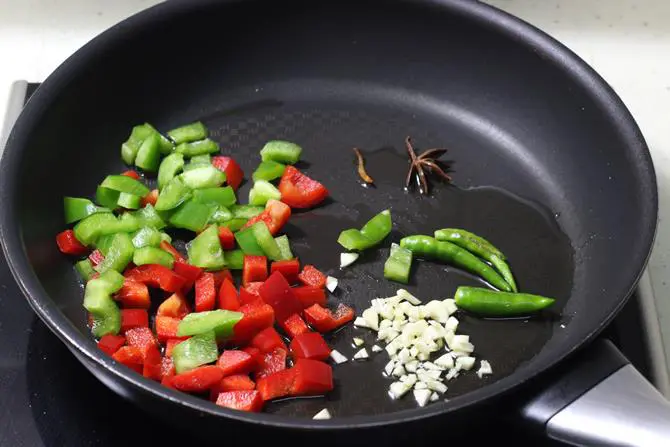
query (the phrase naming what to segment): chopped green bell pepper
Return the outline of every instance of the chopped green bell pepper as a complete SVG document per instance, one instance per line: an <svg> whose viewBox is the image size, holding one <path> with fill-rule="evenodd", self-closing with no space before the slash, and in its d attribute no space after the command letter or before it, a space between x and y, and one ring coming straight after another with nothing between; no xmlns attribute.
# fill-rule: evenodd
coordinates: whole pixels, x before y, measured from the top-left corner
<svg viewBox="0 0 670 447"><path fill-rule="evenodd" d="M204 229L216 209L214 205L204 204L195 201L191 199L181 205L169 218L169 222L173 227L191 230L191 231L198 232Z"/></svg>
<svg viewBox="0 0 670 447"><path fill-rule="evenodd" d="M159 145L159 149L162 154L169 154L173 149L173 143L169 141L166 137L159 133L153 126L148 123L134 126L129 137L126 142L123 143L121 149L121 155L123 160L126 164L131 165L135 162L138 153L142 144L148 136L155 135L158 137Z"/></svg>
<svg viewBox="0 0 670 447"><path fill-rule="evenodd" d="M176 146L176 152L180 153L187 157L192 157L205 154L210 154L219 152L220 148L217 142L208 138L201 140L192 142L182 143Z"/></svg>
<svg viewBox="0 0 670 447"><path fill-rule="evenodd" d="M192 194L191 190L185 183L180 175L175 177L160 191L159 196L155 205L155 210L162 211L172 210L190 198Z"/></svg>
<svg viewBox="0 0 670 447"><path fill-rule="evenodd" d="M162 265L172 270L174 263L174 258L172 254L159 248L150 246L144 246L146 247L139 248L135 250L132 260L135 265L156 264Z"/></svg>
<svg viewBox="0 0 670 447"><path fill-rule="evenodd" d="M105 256L106 256L108 252L112 242L115 233L109 234L102 235L96 239L94 246Z"/></svg>
<svg viewBox="0 0 670 447"><path fill-rule="evenodd" d="M221 187L197 189L193 193L193 199L201 203L210 203L227 207L234 205L237 201L235 191L229 186Z"/></svg>
<svg viewBox="0 0 670 447"><path fill-rule="evenodd" d="M246 223L247 223L248 219L240 218L233 218L233 219L222 222L218 222L219 227L220 226L224 226L228 228L232 231L235 232L243 228Z"/></svg>
<svg viewBox="0 0 670 447"><path fill-rule="evenodd" d="M177 144L201 140L208 136L208 131L202 122L198 121L175 128L168 131L167 135Z"/></svg>
<svg viewBox="0 0 670 447"><path fill-rule="evenodd" d="M191 241L187 245L187 250L189 263L207 270L220 270L226 265L218 234L218 230L215 225L211 225L203 231Z"/></svg>
<svg viewBox="0 0 670 447"><path fill-rule="evenodd" d="M209 205L217 207L216 209L210 218L208 223L215 223L226 222L232 219L232 214L226 207L219 205Z"/></svg>
<svg viewBox="0 0 670 447"><path fill-rule="evenodd" d="M121 274L113 270L109 270L98 277L87 282L85 288L83 307L94 317L92 332L95 337L101 337L108 334L117 334L121 327L121 313L117 305L111 295L116 292L123 286L124 278Z"/></svg>
<svg viewBox="0 0 670 447"><path fill-rule="evenodd" d="M141 205L142 197L135 195L121 192L123 193L119 193L119 197L117 200L117 206L127 209L138 209Z"/></svg>
<svg viewBox="0 0 670 447"><path fill-rule="evenodd" d="M392 243L389 256L384 265L384 278L406 284L408 283L412 262L412 251L402 247L396 243Z"/></svg>
<svg viewBox="0 0 670 447"><path fill-rule="evenodd" d="M289 240L287 235L282 235L275 238L275 242L276 242L281 254L280 260L290 260L294 258L294 256L291 250Z"/></svg>
<svg viewBox="0 0 670 447"><path fill-rule="evenodd" d="M104 260L94 268L100 273L103 273L109 270L114 270L118 272L123 271L128 264L133 259L133 255L135 248L132 242L130 235L126 233L116 233L113 237L105 255Z"/></svg>
<svg viewBox="0 0 670 447"><path fill-rule="evenodd" d="M99 186L98 186L96 190L96 195L95 199L98 204L109 209L115 209L121 192Z"/></svg>
<svg viewBox="0 0 670 447"><path fill-rule="evenodd" d="M249 204L251 205L264 206L270 199L281 200L281 192L270 182L263 180L257 180L254 184L249 193Z"/></svg>
<svg viewBox="0 0 670 447"><path fill-rule="evenodd" d="M285 164L295 164L299 159L303 148L292 142L277 140L267 142L260 152L262 161L273 161Z"/></svg>
<svg viewBox="0 0 670 447"><path fill-rule="evenodd" d="M235 205L230 208L233 214L233 218L238 219L250 219L260 214L264 211L264 207L260 206L246 205Z"/></svg>
<svg viewBox="0 0 670 447"><path fill-rule="evenodd" d="M76 270L80 276L84 281L84 282L88 282L95 273L96 273L90 260L87 258L77 262L75 265Z"/></svg>
<svg viewBox="0 0 670 447"><path fill-rule="evenodd" d="M183 170L184 164L184 158L182 154L178 153L172 153L163 159L158 170L158 187L160 191L178 174Z"/></svg>
<svg viewBox="0 0 670 447"><path fill-rule="evenodd" d="M245 256L243 251L239 249L234 250L224 251L224 256L226 263L226 267L231 270L243 270L244 256Z"/></svg>
<svg viewBox="0 0 670 447"><path fill-rule="evenodd" d="M181 374L206 364L214 362L218 359L218 348L214 331L211 331L192 336L188 339L181 342L175 346L172 352L172 358L175 368L176 374Z"/></svg>
<svg viewBox="0 0 670 447"><path fill-rule="evenodd" d="M217 310L191 313L185 316L178 325L177 336L192 336L213 331L217 339L221 341L233 334L233 328L237 322L239 322L244 315L240 312L231 311L230 310Z"/></svg>
<svg viewBox="0 0 670 447"><path fill-rule="evenodd" d="M154 207L149 203L142 208L136 211L131 212L130 215L134 217L138 220L139 226L138 228L144 226L149 226L154 228L160 230L166 227L166 224ZM135 231L134 229L129 231Z"/></svg>
<svg viewBox="0 0 670 447"><path fill-rule="evenodd" d="M384 210L373 217L362 227L360 231L356 229L350 229L342 231L338 238L338 243L348 250L362 250L373 247L381 242L390 232L392 228L392 224L391 215L389 210Z"/></svg>
<svg viewBox="0 0 670 447"><path fill-rule="evenodd" d="M208 188L221 186L226 181L226 174L211 165L205 165L186 171L179 175L185 185L192 189Z"/></svg>
<svg viewBox="0 0 670 447"><path fill-rule="evenodd" d="M258 166L252 174L252 178L254 182L261 180L270 181L281 177L283 174L286 166L284 164L278 163L274 161L262 161Z"/></svg>
<svg viewBox="0 0 670 447"><path fill-rule="evenodd" d="M116 232L110 230L115 230L118 225L118 219L111 213L96 213L85 218L80 221L74 226L73 230L76 237L83 245L90 246L105 232L104 234L110 234Z"/></svg>
<svg viewBox="0 0 670 447"><path fill-rule="evenodd" d="M152 133L141 144L135 160L135 165L146 172L157 172L161 160L160 143L160 139L157 133Z"/></svg>
<svg viewBox="0 0 670 447"><path fill-rule="evenodd" d="M101 187L111 189L115 191L123 192L143 197L147 195L150 191L149 188L136 179L123 175L108 175L100 185Z"/></svg>
<svg viewBox="0 0 670 447"><path fill-rule="evenodd" d="M275 240L269 230L265 222L260 221L250 226L257 243L261 248L265 256L272 261L281 260L282 258L281 252Z"/></svg>
<svg viewBox="0 0 670 447"><path fill-rule="evenodd" d="M78 221L96 213L106 212L107 213L112 211L108 208L96 206L93 202L86 198L64 197L64 198L64 212L66 224L70 224Z"/></svg>
<svg viewBox="0 0 670 447"><path fill-rule="evenodd" d="M251 226L236 232L235 237L238 245L243 252L248 255L265 256L265 253L262 248L257 241L254 233L253 226Z"/></svg>
<svg viewBox="0 0 670 447"><path fill-rule="evenodd" d="M190 162L189 164L198 165L204 165L211 164L211 155L207 153L207 154L198 155L191 157Z"/></svg>
<svg viewBox="0 0 670 447"><path fill-rule="evenodd" d="M154 247L158 247L162 239L162 233L153 227L146 226L141 228L133 234L132 240L133 244L136 249L150 246Z"/></svg>

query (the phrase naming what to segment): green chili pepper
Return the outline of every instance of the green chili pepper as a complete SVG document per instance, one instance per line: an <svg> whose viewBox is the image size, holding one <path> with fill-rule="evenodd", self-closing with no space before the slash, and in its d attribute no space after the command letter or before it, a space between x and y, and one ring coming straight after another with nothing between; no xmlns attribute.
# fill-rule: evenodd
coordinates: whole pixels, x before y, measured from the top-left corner
<svg viewBox="0 0 670 447"><path fill-rule="evenodd" d="M101 213L103 212L108 213L112 211L109 208L99 207L89 200L84 198L64 197L64 212L66 224L70 224L78 221L96 213Z"/></svg>
<svg viewBox="0 0 670 447"><path fill-rule="evenodd" d="M143 197L147 195L150 191L148 187L133 178L123 175L108 175L99 186L116 191L123 192Z"/></svg>
<svg viewBox="0 0 670 447"><path fill-rule="evenodd" d="M270 199L281 200L281 194L277 187L265 180L257 180L249 192L249 205L257 205L264 206Z"/></svg>
<svg viewBox="0 0 670 447"><path fill-rule="evenodd" d="M190 123L171 130L167 132L167 135L177 144L185 143L205 139L208 135L208 130L202 122L196 121L197 122Z"/></svg>
<svg viewBox="0 0 670 447"><path fill-rule="evenodd" d="M520 316L530 314L546 308L552 305L555 301L555 299L538 295L523 293L502 292L483 288L461 286L457 290L454 297L457 307L484 316L499 317Z"/></svg>
<svg viewBox="0 0 670 447"><path fill-rule="evenodd" d="M75 268L78 273L85 282L88 282L95 273L96 273L90 260L87 258L77 262L75 265Z"/></svg>
<svg viewBox="0 0 670 447"><path fill-rule="evenodd" d="M192 157L200 155L207 154L215 153L219 152L220 148L217 142L207 138L202 140L178 144L176 147L175 151L182 154L187 157Z"/></svg>
<svg viewBox="0 0 670 447"><path fill-rule="evenodd" d="M184 156L179 153L172 153L163 159L158 170L158 187L160 191L179 173L184 169Z"/></svg>
<svg viewBox="0 0 670 447"><path fill-rule="evenodd" d="M245 256L243 251L239 249L234 250L224 251L224 256L226 263L226 267L232 270L243 270L244 255Z"/></svg>
<svg viewBox="0 0 670 447"><path fill-rule="evenodd" d="M215 362L218 358L218 348L214 331L210 331L193 336L181 342L175 346L172 353L172 357L177 375L183 373L205 364Z"/></svg>
<svg viewBox="0 0 670 447"><path fill-rule="evenodd" d="M280 249L268 228L265 222L260 221L250 226L257 243L261 248L265 256L272 261L281 260L282 256Z"/></svg>
<svg viewBox="0 0 670 447"><path fill-rule="evenodd" d="M248 227L235 233L235 238L239 247L244 253L248 255L265 256L265 253L257 241L253 231L252 227Z"/></svg>
<svg viewBox="0 0 670 447"><path fill-rule="evenodd" d="M218 234L218 230L215 225L211 225L203 231L191 241L187 245L187 250L189 263L207 270L220 270L226 265Z"/></svg>
<svg viewBox="0 0 670 447"><path fill-rule="evenodd" d="M392 228L392 222L390 210L384 210L373 217L362 227L360 231L356 229L350 229L342 231L338 238L338 243L348 250L362 250L373 247L381 242L390 232Z"/></svg>
<svg viewBox="0 0 670 447"><path fill-rule="evenodd" d="M401 247L411 250L414 255L423 256L430 259L450 264L463 269L481 277L496 288L506 291L511 291L510 285L491 267L483 261L468 251L452 243L445 241L439 241L432 237L424 235L414 235L403 238L400 242Z"/></svg>
<svg viewBox="0 0 670 447"><path fill-rule="evenodd" d="M103 273L109 270L113 270L120 272L124 270L131 260L133 260L133 255L135 248L132 242L130 235L126 233L116 233L112 238L103 261L95 267L96 272Z"/></svg>
<svg viewBox="0 0 670 447"><path fill-rule="evenodd" d="M179 175L182 179L185 185L192 189L219 187L226 181L226 174L211 165L203 165L193 169L186 171Z"/></svg>
<svg viewBox="0 0 670 447"><path fill-rule="evenodd" d="M232 219L227 221L221 222L218 223L219 226L224 226L230 229L231 231L236 232L243 228L246 223L247 223L248 219L240 218L234 218Z"/></svg>
<svg viewBox="0 0 670 447"><path fill-rule="evenodd" d="M518 291L514 276L509 266L505 261L506 257L501 251L486 240L466 230L450 228L447 228L435 231L434 235L437 240L451 242L490 262L503 277L510 286L513 293Z"/></svg>
<svg viewBox="0 0 670 447"><path fill-rule="evenodd" d="M294 256L291 250L289 240L287 235L282 235L275 238L275 242L276 242L279 248L281 255L280 260L290 260L294 258Z"/></svg>
<svg viewBox="0 0 670 447"><path fill-rule="evenodd" d="M299 159L303 148L292 142L277 140L267 142L261 150L260 153L262 161L272 161L284 164L295 164Z"/></svg>
<svg viewBox="0 0 670 447"><path fill-rule="evenodd" d="M192 194L191 189L184 182L181 176L176 176L161 190L159 196L155 205L155 209L161 211L167 211L175 208L190 198Z"/></svg>
<svg viewBox="0 0 670 447"><path fill-rule="evenodd" d="M173 227L191 230L191 231L198 232L204 229L213 213L214 213L216 209L214 205L204 204L195 201L191 199L179 206L173 214L169 217L169 222Z"/></svg>
<svg viewBox="0 0 670 447"><path fill-rule="evenodd" d="M139 248L135 250L132 260L135 265L156 264L160 264L172 270L174 263L174 259L173 255L157 247L145 246L146 247Z"/></svg>
<svg viewBox="0 0 670 447"><path fill-rule="evenodd" d="M261 180L270 181L281 177L283 174L286 167L285 165L274 161L262 161L258 166L252 174L252 178L254 182Z"/></svg>
<svg viewBox="0 0 670 447"><path fill-rule="evenodd" d="M135 165L141 169L148 172L155 172L158 170L161 158L160 145L160 140L157 133L151 133L141 144L135 159Z"/></svg>
<svg viewBox="0 0 670 447"><path fill-rule="evenodd" d="M233 205L237 202L235 191L229 186L221 187L197 189L193 193L193 199L201 203L214 204L223 206L227 208Z"/></svg>
<svg viewBox="0 0 670 447"><path fill-rule="evenodd" d="M87 282L85 288L83 307L93 316L93 323L92 332L95 337L101 337L107 334L117 334L121 327L121 314L117 305L111 295L116 292L123 286L124 278L121 274L113 270L109 270L98 277Z"/></svg>
<svg viewBox="0 0 670 447"><path fill-rule="evenodd" d="M234 219L250 219L260 214L264 211L264 207L260 206L246 205L233 205L231 209Z"/></svg>
<svg viewBox="0 0 670 447"><path fill-rule="evenodd" d="M239 312L218 309L220 310L207 311L190 313L184 317L178 325L177 336L192 336L213 331L218 340L222 340L232 335L235 324L241 320L243 314Z"/></svg>
<svg viewBox="0 0 670 447"><path fill-rule="evenodd" d="M133 244L136 249L150 246L154 247L158 247L162 239L162 233L156 229L152 227L148 226L144 226L134 233L132 240Z"/></svg>
<svg viewBox="0 0 670 447"><path fill-rule="evenodd" d="M395 243L392 243L389 256L384 266L384 278L406 284L408 283L412 262L412 251L402 247Z"/></svg>
<svg viewBox="0 0 670 447"><path fill-rule="evenodd" d="M119 196L117 200L117 206L127 209L138 209L141 205L142 197L135 195L121 192L123 193L119 193Z"/></svg>

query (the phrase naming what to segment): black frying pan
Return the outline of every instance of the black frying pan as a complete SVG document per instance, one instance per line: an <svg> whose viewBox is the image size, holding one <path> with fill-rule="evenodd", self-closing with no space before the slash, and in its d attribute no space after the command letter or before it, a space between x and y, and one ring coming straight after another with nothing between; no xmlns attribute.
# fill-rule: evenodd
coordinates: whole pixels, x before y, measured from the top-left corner
<svg viewBox="0 0 670 447"><path fill-rule="evenodd" d="M545 376L591 340L619 311L636 285L651 250L657 216L657 188L651 160L641 133L624 105L602 79L572 53L536 29L497 10L472 1L257 1L196 1L163 3L120 23L78 51L42 84L22 113L11 134L2 159L0 182L2 244L12 271L34 310L102 382L141 405L217 437L225 421L253 424L259 429L307 435L330 431L329 441L354 431L399 440L427 427L450 427L452 435L480 421L492 405L504 405L504 395L525 393L524 383ZM118 149L132 125L148 120L162 130L198 119L203 121L226 152L235 155L248 175L258 161L258 150L268 138L287 138L305 147L305 170L330 188L332 198L322 207L295 215L287 231L302 262L313 263L341 279L336 299L363 309L372 297L392 295L399 285L380 279L387 248L371 252L348 270L339 272L337 236L342 229L359 225L376 212L390 206L396 227L384 246L406 234L431 231L442 226L463 227L487 237L507 253L522 290L557 297L557 306L540 318L504 321L481 320L463 314L461 330L471 335L479 357L491 360L495 374L483 381L470 374L452 382L446 400L417 410L411 396L394 403L385 394L389 381L381 377L384 354L367 363L347 364L336 367L337 388L331 397L270 404L267 415L227 411L201 399L166 389L128 370L97 350L87 331L81 290L70 261L58 253L53 236L63 229L62 196L90 196L105 175L123 170ZM408 135L420 150L438 146L448 147L454 185L434 183L431 198L402 190L407 163L402 140ZM544 400L539 414L528 405L526 414L549 426L550 435L569 439L558 410L605 377L620 377L623 360L613 355L594 366L578 388L561 388L564 398ZM474 277L430 263L418 263L409 289L424 299L449 297L460 284L478 284ZM365 152L370 173L377 181L376 188L363 188L356 177L352 149L355 145ZM333 337L332 343L345 353L355 331L350 327ZM327 405L336 417L329 421L312 421L309 417ZM248 182L238 196L247 197Z"/></svg>

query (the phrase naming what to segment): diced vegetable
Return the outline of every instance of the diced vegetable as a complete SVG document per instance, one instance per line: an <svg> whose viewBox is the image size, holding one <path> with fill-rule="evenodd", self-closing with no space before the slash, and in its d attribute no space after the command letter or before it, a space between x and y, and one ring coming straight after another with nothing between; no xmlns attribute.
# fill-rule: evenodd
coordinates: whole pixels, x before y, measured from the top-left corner
<svg viewBox="0 0 670 447"><path fill-rule="evenodd" d="M307 286L317 287L320 288L324 288L326 284L327 277L321 272L312 265L308 265L310 264L304 266L302 271L299 275L299 280Z"/></svg>
<svg viewBox="0 0 670 447"><path fill-rule="evenodd" d="M210 311L214 309L216 301L216 295L217 293L215 276L209 272L205 272L199 276L195 283L195 311L198 312ZM192 334L183 334L187 336Z"/></svg>
<svg viewBox="0 0 670 447"><path fill-rule="evenodd" d="M281 177L285 169L285 165L274 161L262 161L258 166L252 175L252 180L255 182L261 180L270 181Z"/></svg>
<svg viewBox="0 0 670 447"><path fill-rule="evenodd" d="M316 304L323 306L327 305L326 304L326 296L325 292L323 288L308 286L302 286L298 287L292 288L293 295L299 300L304 308L306 308Z"/></svg>
<svg viewBox="0 0 670 447"><path fill-rule="evenodd" d="M406 284L409 282L409 276L412 263L412 253L410 250L400 247L397 243L392 243L389 256L384 266L384 278Z"/></svg>
<svg viewBox="0 0 670 447"><path fill-rule="evenodd" d="M261 393L255 390L241 390L239 391L235 391L223 392L219 394L216 403L217 405L235 410L251 412L261 412L263 405L263 399Z"/></svg>
<svg viewBox="0 0 670 447"><path fill-rule="evenodd" d="M141 228L133 234L132 240L133 246L137 249L144 247L156 247L160 246L162 240L160 232L152 227L146 226Z"/></svg>
<svg viewBox="0 0 670 447"><path fill-rule="evenodd" d="M265 256L270 260L275 261L283 259L280 249L265 223L263 222L258 222L250 227L250 228L257 243L261 248Z"/></svg>
<svg viewBox="0 0 670 447"><path fill-rule="evenodd" d="M64 197L64 209L65 223L70 224L96 213L110 213L111 209L96 206L94 203L89 200L84 198Z"/></svg>
<svg viewBox="0 0 670 447"><path fill-rule="evenodd" d="M281 200L292 208L311 208L322 202L329 194L327 188L319 182L310 178L292 166L287 166L281 178L278 189L281 193Z"/></svg>
<svg viewBox="0 0 670 447"><path fill-rule="evenodd" d="M326 420L331 419L331 415L328 409L324 408L316 414L314 415L312 419L315 420Z"/></svg>
<svg viewBox="0 0 670 447"><path fill-rule="evenodd" d="M391 215L389 210L385 210L372 217L360 230L354 229L343 230L338 237L338 243L348 250L361 251L375 246L381 242L390 232L392 228L392 224Z"/></svg>
<svg viewBox="0 0 670 447"><path fill-rule="evenodd" d="M238 249L239 250L234 250L226 251L224 255L226 263L227 268L234 270L243 270L244 257L245 255L243 251Z"/></svg>
<svg viewBox="0 0 670 447"><path fill-rule="evenodd" d="M126 233L116 233L113 237L106 255L103 261L95 267L95 270L100 273L112 270L119 272L123 271L133 258L134 250L135 250L130 235Z"/></svg>
<svg viewBox="0 0 670 447"><path fill-rule="evenodd" d="M284 330L289 337L294 338L299 335L310 331L305 322L299 314L295 313L286 318L281 324L282 329Z"/></svg>
<svg viewBox="0 0 670 447"><path fill-rule="evenodd" d="M332 350L330 354L331 359L334 361L338 364L344 363L348 361L348 359L338 351L336 350Z"/></svg>
<svg viewBox="0 0 670 447"><path fill-rule="evenodd" d="M147 137L141 143L135 159L135 166L147 172L157 172L160 162L161 155L160 148L160 140L157 133L153 133Z"/></svg>
<svg viewBox="0 0 670 447"><path fill-rule="evenodd" d="M176 153L180 153L187 157L193 157L201 155L206 154L218 153L220 149L218 143L210 139L207 138L202 140L182 143L178 144L175 149Z"/></svg>
<svg viewBox="0 0 670 447"><path fill-rule="evenodd" d="M193 193L193 199L198 202L206 204L212 204L229 208L237 202L236 196L234 190L229 186L221 187L197 189Z"/></svg>
<svg viewBox="0 0 670 447"><path fill-rule="evenodd" d="M316 332L305 332L294 337L290 344L291 351L296 358L301 358L325 361L330 356L331 350L326 342L320 334Z"/></svg>
<svg viewBox="0 0 670 447"><path fill-rule="evenodd" d="M65 230L57 235L56 240L58 247L61 252L65 254L79 256L87 254L90 250L83 244L79 241L74 230Z"/></svg>
<svg viewBox="0 0 670 447"><path fill-rule="evenodd" d="M348 266L352 264L358 259L359 255L358 253L341 253L340 258L340 268L343 268Z"/></svg>
<svg viewBox="0 0 670 447"><path fill-rule="evenodd" d="M337 288L338 282L337 278L336 278L329 276L326 279L326 288L332 293L334 292L336 288Z"/></svg>
<svg viewBox="0 0 670 447"><path fill-rule="evenodd" d="M174 259L171 254L159 248L147 246L135 250L132 260L135 265L154 264L159 264L171 269L174 263Z"/></svg>
<svg viewBox="0 0 670 447"><path fill-rule="evenodd" d="M171 182L170 181L182 171L184 166L184 156L180 153L172 153L163 159L159 167L157 179L158 179L158 187L160 191Z"/></svg>
<svg viewBox="0 0 670 447"><path fill-rule="evenodd" d="M287 235L283 235L275 238L275 241L279 249L280 255L280 260L291 260L295 258L291 250L289 240Z"/></svg>
<svg viewBox="0 0 670 447"><path fill-rule="evenodd" d="M273 273L276 271L280 272L290 284L294 284L298 282L298 275L300 271L300 265L299 260L295 259L289 260L284 260L272 262L270 271Z"/></svg>
<svg viewBox="0 0 670 447"><path fill-rule="evenodd" d="M122 288L117 293L116 298L124 308L136 308L147 309L151 306L150 296L148 288L145 284L129 279L125 279Z"/></svg>
<svg viewBox="0 0 670 447"><path fill-rule="evenodd" d="M285 164L295 164L299 159L302 152L302 148L296 144L291 142L279 140L274 140L266 143L260 152L261 158L263 162L272 161Z"/></svg>
<svg viewBox="0 0 670 447"><path fill-rule="evenodd" d="M242 285L246 285L252 282L264 281L268 278L267 263L267 259L265 256L245 255L244 258L244 263L242 281Z"/></svg>
<svg viewBox="0 0 670 447"><path fill-rule="evenodd" d="M312 305L304 310L305 318L307 322L319 332L329 332L353 320L355 315L353 309L339 302L338 306L334 312L317 304Z"/></svg>
<svg viewBox="0 0 670 447"><path fill-rule="evenodd" d="M217 226L209 226L187 245L188 257L190 263L206 270L219 270L225 266L225 261L218 234Z"/></svg>
<svg viewBox="0 0 670 447"><path fill-rule="evenodd" d="M212 158L212 165L226 174L226 183L231 186L233 190L237 190L242 182L243 180L243 172L239 165L232 158L224 156L216 156Z"/></svg>
<svg viewBox="0 0 670 447"><path fill-rule="evenodd" d="M169 292L177 292L181 290L185 283L185 279L166 267L161 265L148 264L141 266L137 266L125 273L126 278L141 282L152 287L158 287L163 290Z"/></svg>
<svg viewBox="0 0 670 447"><path fill-rule="evenodd" d="M172 353L172 357L177 374L181 374L194 369L199 366L214 362L218 359L218 351L214 331L197 334L175 346ZM219 369L222 373L219 381L223 376L223 372Z"/></svg>
<svg viewBox="0 0 670 447"><path fill-rule="evenodd" d="M207 188L219 187L226 181L226 175L211 165L204 165L193 169L186 171L179 175L183 181L184 185L192 189Z"/></svg>
<svg viewBox="0 0 670 447"><path fill-rule="evenodd" d="M155 210L164 211L171 210L177 207L181 204L190 199L192 195L191 188L187 186L180 174L179 176L173 178L166 184L160 192L158 199L155 206Z"/></svg>
<svg viewBox="0 0 670 447"><path fill-rule="evenodd" d="M254 232L253 228L249 227L239 231L235 233L235 238L238 245L242 251L245 255L260 256L265 256L265 253L257 241Z"/></svg>
<svg viewBox="0 0 670 447"><path fill-rule="evenodd" d="M93 267L93 265L89 259L84 259L79 261L75 264L75 268L84 281L86 282L91 279L92 276L96 273Z"/></svg>
<svg viewBox="0 0 670 447"><path fill-rule="evenodd" d="M168 137L177 144L185 143L204 139L208 137L208 130L202 122L198 121L180 126L167 132Z"/></svg>
<svg viewBox="0 0 670 447"><path fill-rule="evenodd" d="M170 217L169 221L172 226L176 228L180 228L198 232L204 229L215 210L214 206L207 204L202 204L192 199L180 205Z"/></svg>
<svg viewBox="0 0 670 447"><path fill-rule="evenodd" d="M300 313L303 307L300 301L295 297L289 284L280 272L273 272L264 282L260 288L259 293L266 304L271 305L278 321L283 321L294 313Z"/></svg>
<svg viewBox="0 0 670 447"><path fill-rule="evenodd" d="M253 186L249 193L249 205L260 205L264 206L270 199L281 200L281 194L279 190L274 185L269 182L265 180L256 180Z"/></svg>

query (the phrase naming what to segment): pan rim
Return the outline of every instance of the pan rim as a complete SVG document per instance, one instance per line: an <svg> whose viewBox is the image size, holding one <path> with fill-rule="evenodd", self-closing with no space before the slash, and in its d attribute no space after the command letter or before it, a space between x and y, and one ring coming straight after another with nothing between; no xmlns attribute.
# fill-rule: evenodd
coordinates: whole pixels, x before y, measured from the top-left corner
<svg viewBox="0 0 670 447"><path fill-rule="evenodd" d="M318 421L264 413L253 414L226 409L205 400L169 389L134 373L100 352L91 338L80 332L64 315L42 287L27 259L20 229L14 215L14 196L17 180L14 169L20 161L22 147L30 132L62 87L77 73L87 66L87 60L94 54L127 38L124 33L151 23L158 19L167 19L183 12L205 7L211 3L235 3L242 0L193 0L188 2L165 2L146 9L120 22L98 35L68 58L45 80L25 107L10 134L0 162L0 205L5 212L0 213L0 242L10 270L22 293L38 316L79 358L105 370L144 394L151 394L170 403L187 407L193 411L247 423L258 423L269 426L302 430L326 429L331 430L371 428L425 419L456 412L508 393L560 363L583 344L593 339L619 312L634 290L651 255L658 217L658 198L657 181L648 147L635 120L621 99L603 78L583 60L557 40L523 20L487 4L460 0L398 0L405 2L462 15L537 50L590 91L622 133L638 151L637 166L651 173L644 185L651 193L646 203L647 219L645 231L640 236L640 247L646 247L646 254L636 275L630 279L625 295L601 324L583 337L581 343L559 352L541 367L524 368L487 386L438 404L377 415L357 415Z"/></svg>

